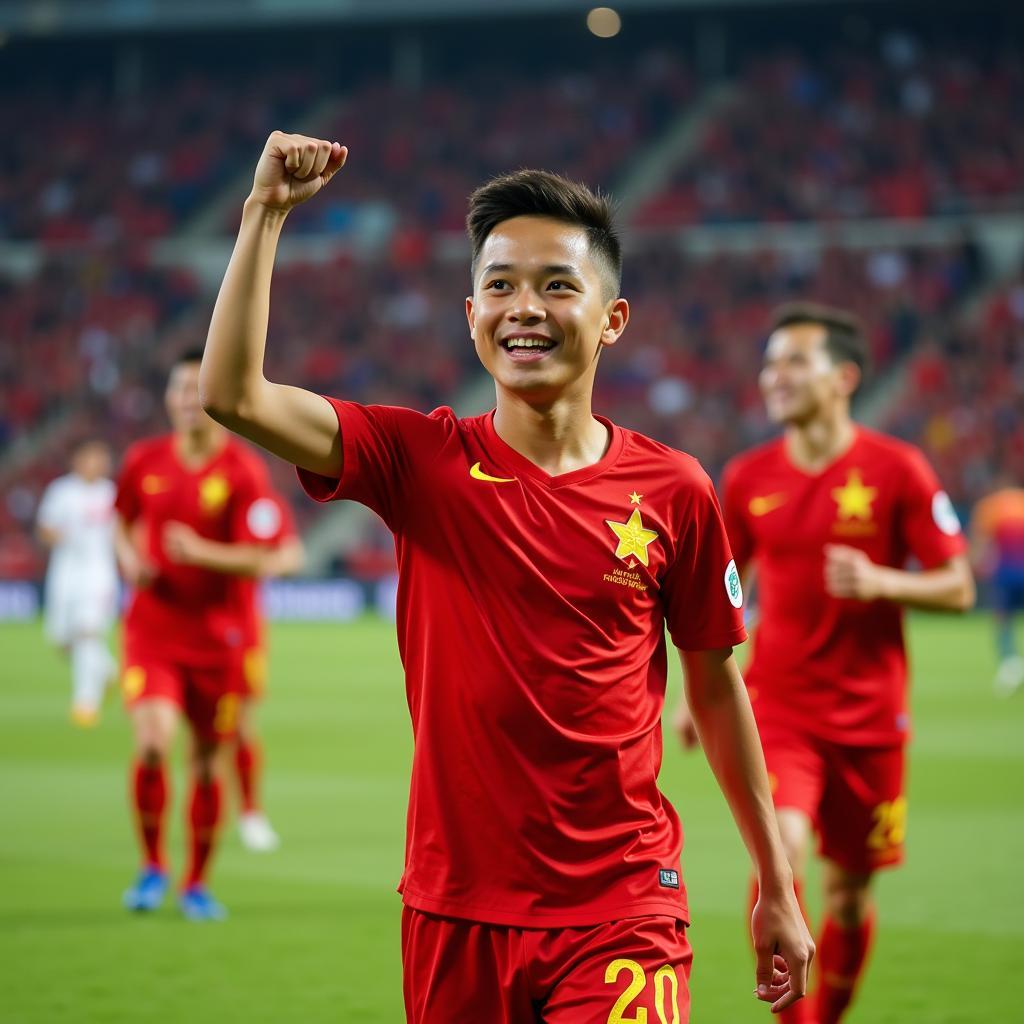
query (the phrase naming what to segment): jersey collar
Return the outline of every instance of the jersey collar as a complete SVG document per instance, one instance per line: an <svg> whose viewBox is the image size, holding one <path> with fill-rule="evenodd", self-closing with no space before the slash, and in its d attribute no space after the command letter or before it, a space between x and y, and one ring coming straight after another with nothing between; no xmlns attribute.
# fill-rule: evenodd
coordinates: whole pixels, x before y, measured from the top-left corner
<svg viewBox="0 0 1024 1024"><path fill-rule="evenodd" d="M486 446L497 465L503 467L518 476L527 477L552 489L575 485L599 476L612 467L621 455L625 442L624 431L605 417L595 414L595 418L609 429L609 445L604 455L595 463L564 474L550 475L506 443L497 433L493 425L494 409L483 417L484 437Z"/></svg>

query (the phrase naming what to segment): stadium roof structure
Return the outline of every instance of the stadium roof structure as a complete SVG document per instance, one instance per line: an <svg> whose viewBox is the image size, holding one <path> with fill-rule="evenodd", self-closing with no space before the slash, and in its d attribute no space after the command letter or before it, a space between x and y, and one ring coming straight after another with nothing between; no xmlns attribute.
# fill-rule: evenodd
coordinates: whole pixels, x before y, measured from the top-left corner
<svg viewBox="0 0 1024 1024"><path fill-rule="evenodd" d="M256 28L354 22L421 21L473 17L496 17L494 8L480 0L87 0L0 0L0 32L10 36L46 36L86 33L125 33L197 30L235 27ZM608 5L623 13L689 9L708 11L723 8L789 5L820 6L839 4L850 0L611 0ZM517 0L515 7L502 9L497 15L504 18L554 12L583 14L596 4L570 0Z"/></svg>

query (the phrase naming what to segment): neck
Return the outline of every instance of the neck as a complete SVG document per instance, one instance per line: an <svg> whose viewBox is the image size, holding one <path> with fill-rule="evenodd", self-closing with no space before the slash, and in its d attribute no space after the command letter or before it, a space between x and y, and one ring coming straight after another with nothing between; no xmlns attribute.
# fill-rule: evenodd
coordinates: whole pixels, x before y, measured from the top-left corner
<svg viewBox="0 0 1024 1024"><path fill-rule="evenodd" d="M513 449L550 475L560 475L593 465L604 456L610 441L610 433L607 427L593 417L589 392L584 396L558 398L548 404L532 404L498 385L494 427L499 437Z"/></svg>
<svg viewBox="0 0 1024 1024"><path fill-rule="evenodd" d="M844 454L852 444L855 436L855 426L847 409L839 408L828 414L817 416L804 423L790 423L785 429L785 445L790 460L799 468L811 471L820 470Z"/></svg>
<svg viewBox="0 0 1024 1024"><path fill-rule="evenodd" d="M199 464L206 461L221 449L225 441L225 432L220 428L215 426L211 429L207 428L180 432L175 435L175 447L180 458L187 464Z"/></svg>

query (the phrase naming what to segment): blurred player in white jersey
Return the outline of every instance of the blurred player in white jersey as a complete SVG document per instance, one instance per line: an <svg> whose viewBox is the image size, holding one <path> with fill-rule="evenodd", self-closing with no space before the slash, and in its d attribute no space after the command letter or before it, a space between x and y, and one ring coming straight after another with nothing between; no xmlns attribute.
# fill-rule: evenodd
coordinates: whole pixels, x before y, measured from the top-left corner
<svg viewBox="0 0 1024 1024"><path fill-rule="evenodd" d="M113 506L115 487L109 476L111 469L110 449L101 441L90 440L80 445L73 453L70 472L48 484L37 513L37 532L41 541L51 549L45 588L45 624L48 637L70 656L72 675L71 719L79 726L90 727L97 722L105 687L116 675L116 663L107 646L106 635L116 612L118 585L113 542Z"/></svg>

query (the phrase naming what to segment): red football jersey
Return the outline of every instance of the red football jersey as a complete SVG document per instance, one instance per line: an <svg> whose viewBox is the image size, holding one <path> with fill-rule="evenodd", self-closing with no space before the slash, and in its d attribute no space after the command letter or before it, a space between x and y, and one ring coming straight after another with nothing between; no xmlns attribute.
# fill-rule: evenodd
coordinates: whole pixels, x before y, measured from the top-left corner
<svg viewBox="0 0 1024 1024"><path fill-rule="evenodd" d="M154 654L197 665L226 664L246 642L247 619L243 577L171 562L163 547L163 529L169 521L183 522L203 537L221 542L260 543L260 509L267 500L268 484L266 467L255 453L229 437L220 451L196 470L183 465L176 452L174 438L170 435L139 441L128 450L118 482L115 507L127 525L141 524L144 552L157 568L156 579L133 594L125 619L125 637Z"/></svg>
<svg viewBox="0 0 1024 1024"><path fill-rule="evenodd" d="M737 457L724 470L723 505L728 533L739 567L756 564L758 611L752 658L745 675L755 713L762 723L781 717L835 742L865 745L899 743L907 734L906 665L900 605L886 601L862 602L828 596L824 584L825 545L844 544L862 549L875 563L902 568L912 554L924 568L935 568L966 549L955 513L923 455L913 446L858 426L852 448L820 473L808 474L791 464L781 438Z"/></svg>
<svg viewBox="0 0 1024 1024"><path fill-rule="evenodd" d="M395 533L399 572L397 625L415 741L402 894L406 905L437 914L520 927L565 927L648 914L688 915L679 869L682 834L678 816L656 786L662 751L661 717L666 679L665 625L681 649L729 648L744 639L738 584L713 487L694 459L609 423L610 447L599 463L552 478L498 438L490 415L460 420L447 408L427 416L401 408L367 407L332 400L341 426L344 466L340 481L299 473L308 492L320 501L347 497L372 507Z"/></svg>

